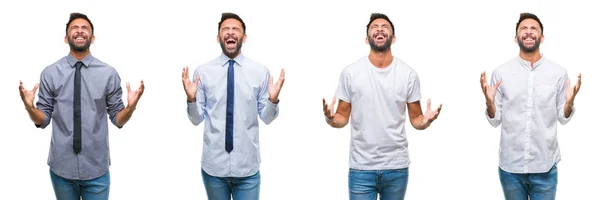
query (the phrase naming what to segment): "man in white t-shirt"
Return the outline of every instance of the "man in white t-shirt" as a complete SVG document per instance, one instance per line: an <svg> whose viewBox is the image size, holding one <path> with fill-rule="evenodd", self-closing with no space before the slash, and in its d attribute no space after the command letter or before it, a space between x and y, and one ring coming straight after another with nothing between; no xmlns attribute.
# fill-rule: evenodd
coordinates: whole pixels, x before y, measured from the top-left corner
<svg viewBox="0 0 600 200"><path fill-rule="evenodd" d="M328 124L335 128L342 128L347 124L351 116L351 132L349 186L349 196L351 200L360 199L376 200L379 193L381 199L404 199L408 180L408 169L410 162L407 148L408 144L406 137L405 124L407 107L410 122L415 129L422 130L428 127L438 116L441 109L441 105L435 110L431 109L430 100L427 104L427 110L423 115L420 103L421 98L419 77L413 69L401 60L392 56L390 45L395 42L394 27L392 23L386 15L378 13L373 13L367 26L367 37L365 41L371 46L369 57L364 57L345 68L341 74L336 95L329 106L323 98L323 110ZM336 112L333 111L335 105L336 97L340 99Z"/></svg>

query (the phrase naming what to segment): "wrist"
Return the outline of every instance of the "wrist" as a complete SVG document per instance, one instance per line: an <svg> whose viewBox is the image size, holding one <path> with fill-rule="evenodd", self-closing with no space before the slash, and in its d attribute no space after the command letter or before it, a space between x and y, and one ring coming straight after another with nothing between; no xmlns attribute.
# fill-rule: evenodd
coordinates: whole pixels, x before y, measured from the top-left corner
<svg viewBox="0 0 600 200"><path fill-rule="evenodd" d="M277 98L269 98L269 101L274 104L275 104L279 103L279 99Z"/></svg>
<svg viewBox="0 0 600 200"><path fill-rule="evenodd" d="M35 106L31 105L33 106L25 106L26 111L33 111L35 108Z"/></svg>
<svg viewBox="0 0 600 200"><path fill-rule="evenodd" d="M189 98L188 96L187 101L189 103L193 103L197 100L194 98Z"/></svg>

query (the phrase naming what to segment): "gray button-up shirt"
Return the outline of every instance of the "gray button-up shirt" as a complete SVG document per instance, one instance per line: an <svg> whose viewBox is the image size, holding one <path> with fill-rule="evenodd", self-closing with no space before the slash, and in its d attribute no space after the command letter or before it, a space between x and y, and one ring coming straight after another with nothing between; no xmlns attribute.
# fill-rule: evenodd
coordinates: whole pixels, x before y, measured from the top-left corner
<svg viewBox="0 0 600 200"><path fill-rule="evenodd" d="M52 135L48 160L48 164L53 172L60 176L68 179L83 180L93 179L105 174L108 170L110 163L107 112L113 124L117 125L116 116L124 107L122 100L122 91L119 76L115 69L90 55L81 60L85 66L81 68L81 104L82 126L82 149L79 154L75 154L73 148L73 109L75 64L78 59L69 54L43 70L40 79L37 108L43 112L45 116L44 123L38 128L46 128L52 120Z"/></svg>

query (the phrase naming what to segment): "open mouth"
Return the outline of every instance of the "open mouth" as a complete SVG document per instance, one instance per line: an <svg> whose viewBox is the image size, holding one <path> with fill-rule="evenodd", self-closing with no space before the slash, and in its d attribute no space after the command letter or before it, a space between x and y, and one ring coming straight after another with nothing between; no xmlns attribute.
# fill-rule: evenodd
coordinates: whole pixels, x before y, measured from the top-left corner
<svg viewBox="0 0 600 200"><path fill-rule="evenodd" d="M227 47L230 48L235 48L237 43L237 41L235 39L231 38L230 39L226 39L226 41L225 42Z"/></svg>
<svg viewBox="0 0 600 200"><path fill-rule="evenodd" d="M379 33L381 34L376 34L374 38L376 42L385 42L387 38L385 34L383 34Z"/></svg>
<svg viewBox="0 0 600 200"><path fill-rule="evenodd" d="M523 43L526 44L532 44L536 42L535 38L531 36L526 36L522 38Z"/></svg>

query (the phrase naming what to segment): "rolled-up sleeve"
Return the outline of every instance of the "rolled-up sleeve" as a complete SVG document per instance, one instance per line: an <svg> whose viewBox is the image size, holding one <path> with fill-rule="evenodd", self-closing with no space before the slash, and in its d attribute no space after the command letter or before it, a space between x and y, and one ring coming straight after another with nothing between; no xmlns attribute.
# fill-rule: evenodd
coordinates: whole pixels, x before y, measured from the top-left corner
<svg viewBox="0 0 600 200"><path fill-rule="evenodd" d="M48 126L51 121L52 116L54 108L54 104L55 98L54 98L52 77L45 69L40 76L40 82L38 92L38 101L36 104L37 108L44 113L44 122L40 125L35 126L39 128L44 128Z"/></svg>
<svg viewBox="0 0 600 200"><path fill-rule="evenodd" d="M557 105L556 103L557 109L557 120L563 125L567 124L572 118L574 116L576 108L573 106L570 114L568 118L565 115L564 108L566 101L566 94L567 85L566 83L568 79L568 74L565 72L563 76L559 82L558 95L557 93L556 99Z"/></svg>
<svg viewBox="0 0 600 200"><path fill-rule="evenodd" d="M502 84L498 89L494 98L495 109L496 111L494 117L495 118L490 118L486 108L485 113L486 118L490 124L494 127L498 127L501 124L502 120L502 101L503 99ZM491 86L495 85L500 78L497 71L493 71L491 78L491 82L490 84Z"/></svg>
<svg viewBox="0 0 600 200"><path fill-rule="evenodd" d="M196 94L196 101L194 102L187 102L187 110L188 118L192 124L197 126L198 125L204 120L204 112L206 104L206 99L204 89L205 91L205 89L202 82L202 77L200 77L200 79L198 83L198 88ZM200 76L199 70L197 69L194 74L194 76L192 80L196 80L196 76Z"/></svg>
<svg viewBox="0 0 600 200"><path fill-rule="evenodd" d="M259 115L262 121L266 124L270 124L273 120L277 118L279 113L279 105L278 107L279 102L277 103L273 103L269 101L269 97L268 88L270 76L270 72L267 70L260 87L260 91L258 95L258 102L257 100L258 105L257 106Z"/></svg>
<svg viewBox="0 0 600 200"><path fill-rule="evenodd" d="M107 112L109 116L111 121L116 127L121 128L123 127L118 126L117 120L117 116L119 112L125 108L122 98L122 93L121 81L120 77L116 71L112 71L107 85L107 92L108 90L107 99Z"/></svg>

